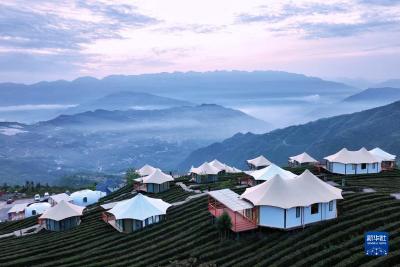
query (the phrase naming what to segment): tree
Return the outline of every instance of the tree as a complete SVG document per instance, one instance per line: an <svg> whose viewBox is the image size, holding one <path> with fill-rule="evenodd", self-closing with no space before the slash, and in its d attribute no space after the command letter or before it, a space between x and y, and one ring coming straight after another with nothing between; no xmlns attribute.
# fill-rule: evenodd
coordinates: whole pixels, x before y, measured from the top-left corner
<svg viewBox="0 0 400 267"><path fill-rule="evenodd" d="M232 225L231 219L227 212L225 211L224 211L221 216L217 218L216 226L218 230L220 233L220 238L222 239L226 239L231 229Z"/></svg>
<svg viewBox="0 0 400 267"><path fill-rule="evenodd" d="M134 169L128 169L126 172L125 178L126 180L127 185L131 185L133 184L133 180L137 178L139 178L139 176Z"/></svg>

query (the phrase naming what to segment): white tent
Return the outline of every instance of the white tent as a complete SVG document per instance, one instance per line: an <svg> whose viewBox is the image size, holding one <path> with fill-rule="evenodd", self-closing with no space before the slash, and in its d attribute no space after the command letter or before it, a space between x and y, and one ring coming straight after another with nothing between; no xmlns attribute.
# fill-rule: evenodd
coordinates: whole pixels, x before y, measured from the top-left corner
<svg viewBox="0 0 400 267"><path fill-rule="evenodd" d="M39 218L40 219L48 219L56 221L59 221L72 217L82 216L84 208L84 207L79 206L62 200L62 201L53 207L52 207L42 214Z"/></svg>
<svg viewBox="0 0 400 267"><path fill-rule="evenodd" d="M203 164L196 168L191 168L191 173L194 173L198 175L217 175L221 170L215 167L209 163L207 162L203 163Z"/></svg>
<svg viewBox="0 0 400 267"><path fill-rule="evenodd" d="M355 151L350 151L345 148L342 149L338 152L332 155L328 156L324 158L330 162L335 162L345 164L352 164L373 163L377 163L382 161L376 157L371 153L363 147L359 150Z"/></svg>
<svg viewBox="0 0 400 267"><path fill-rule="evenodd" d="M60 193L60 194L53 195L49 197L49 202L53 207L56 204L61 202L62 201L71 202L72 200L68 194L64 193Z"/></svg>
<svg viewBox="0 0 400 267"><path fill-rule="evenodd" d="M46 202L41 202L43 203L35 203L31 204L25 208L25 217L28 217L37 215L42 214L50 208L51 208L51 206L50 204Z"/></svg>
<svg viewBox="0 0 400 267"><path fill-rule="evenodd" d="M391 154L377 147L369 151L372 154L377 158L381 160L382 161L395 161L396 159L396 155Z"/></svg>
<svg viewBox="0 0 400 267"><path fill-rule="evenodd" d="M117 203L109 212L114 215L117 220L126 219L131 219L138 220L142 221L150 217L160 215L165 215L167 210L171 205L168 203L160 199L151 198L143 195L139 193L134 197L128 200L122 201Z"/></svg>
<svg viewBox="0 0 400 267"><path fill-rule="evenodd" d="M222 171L225 171L227 173L232 173L230 174L237 173L241 173L242 171L234 167L232 167L226 164L222 163L216 159L215 159L209 163L211 164L211 165L217 168Z"/></svg>
<svg viewBox="0 0 400 267"><path fill-rule="evenodd" d="M289 157L289 162L295 163L296 161L299 164L316 163L318 163L319 162L308 154L309 153L304 152L300 154L295 156Z"/></svg>
<svg viewBox="0 0 400 267"><path fill-rule="evenodd" d="M271 164L270 166L254 171L245 172L255 179L256 180L260 180L264 181L268 180L277 175L281 175L279 176L286 179L290 179L296 177L297 175L289 171L285 170L274 164Z"/></svg>
<svg viewBox="0 0 400 267"><path fill-rule="evenodd" d="M7 212L10 213L18 213L23 212L28 205L30 203L19 203L21 204L16 204L11 207L11 209Z"/></svg>
<svg viewBox="0 0 400 267"><path fill-rule="evenodd" d="M145 184L150 183L157 184L161 184L167 182L174 181L173 177L164 173L159 169L155 169L150 175L135 179L136 181L141 182Z"/></svg>
<svg viewBox="0 0 400 267"><path fill-rule="evenodd" d="M242 199L246 199L256 206L271 206L286 209L293 208L291 207L309 206L315 203L324 203L343 198L341 194L342 190L332 186L322 181L317 177L312 174L309 170L305 170L302 174L295 178L291 179L282 178L279 174L269 180L259 185L247 189L241 196Z"/></svg>
<svg viewBox="0 0 400 267"><path fill-rule="evenodd" d="M141 176L146 176L151 174L157 169L147 164L145 165L141 168L135 171Z"/></svg>
<svg viewBox="0 0 400 267"><path fill-rule="evenodd" d="M75 191L77 192L72 193L70 197L75 205L84 206L90 205L94 203L98 202L99 199L107 195L106 194L105 192L98 191L94 191L89 189L84 189L86 190Z"/></svg>
<svg viewBox="0 0 400 267"><path fill-rule="evenodd" d="M257 168L260 167L268 166L272 164L269 160L264 157L265 156L260 155L260 156L253 159L247 160L247 162L248 164L253 166Z"/></svg>

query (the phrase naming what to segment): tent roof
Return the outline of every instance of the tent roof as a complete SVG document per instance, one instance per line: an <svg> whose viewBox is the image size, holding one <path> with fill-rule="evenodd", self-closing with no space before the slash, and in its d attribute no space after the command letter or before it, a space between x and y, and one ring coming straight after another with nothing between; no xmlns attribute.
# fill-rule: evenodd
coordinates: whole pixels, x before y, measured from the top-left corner
<svg viewBox="0 0 400 267"><path fill-rule="evenodd" d="M134 197L128 200L122 201L117 203L109 212L114 215L116 219L133 219L142 221L152 216L161 215L165 215L167 210L171 205L168 203L160 199L152 198L143 195L139 193Z"/></svg>
<svg viewBox="0 0 400 267"><path fill-rule="evenodd" d="M18 203L20 204L16 204L12 206L8 212L9 213L18 213L24 211L25 209L29 204L30 203Z"/></svg>
<svg viewBox="0 0 400 267"><path fill-rule="evenodd" d="M259 157L253 159L247 160L247 163L253 165L257 167L264 166L268 166L272 164L269 160L264 157L265 156L260 155Z"/></svg>
<svg viewBox="0 0 400 267"><path fill-rule="evenodd" d="M295 161L301 164L302 163L315 163L319 162L308 154L309 153L304 152L300 154L295 156L290 157L288 158L292 161Z"/></svg>
<svg viewBox="0 0 400 267"><path fill-rule="evenodd" d="M78 206L66 201L63 200L53 207L49 209L40 216L40 219L51 219L57 221L72 217L81 216L85 207Z"/></svg>
<svg viewBox="0 0 400 267"><path fill-rule="evenodd" d="M226 164L222 163L216 159L210 162L211 165L222 171L225 171L227 173L238 173L242 172L242 171L234 167L232 167Z"/></svg>
<svg viewBox="0 0 400 267"><path fill-rule="evenodd" d="M208 192L208 196L209 195L233 211L239 211L253 208L252 204L244 200L240 199L240 196L236 193L229 189L223 189L221 190L212 191Z"/></svg>
<svg viewBox="0 0 400 267"><path fill-rule="evenodd" d="M157 169L147 164L145 165L141 168L135 171L141 176L145 176L149 175Z"/></svg>
<svg viewBox="0 0 400 267"><path fill-rule="evenodd" d="M80 190L75 192L71 194L70 198L75 199L73 198L89 197L100 198L105 196L105 193L101 191L95 191L88 189L83 189L85 190Z"/></svg>
<svg viewBox="0 0 400 267"><path fill-rule="evenodd" d="M288 179L296 177L297 175L292 173L292 172L285 170L274 164L271 164L270 166L254 171L248 172L246 172L256 180L268 180L275 176L275 175L279 175L283 178Z"/></svg>
<svg viewBox="0 0 400 267"><path fill-rule="evenodd" d="M64 200L65 201L70 202L68 201L72 201L71 197L67 194L65 193L61 193L59 194L58 194L50 196L50 198L54 200L54 201L58 203Z"/></svg>
<svg viewBox="0 0 400 267"><path fill-rule="evenodd" d="M215 167L209 163L207 162L203 163L203 164L196 168L191 168L191 173L194 173L200 175L214 175L218 174L221 170Z"/></svg>
<svg viewBox="0 0 400 267"><path fill-rule="evenodd" d="M299 206L309 206L315 203L325 203L335 199L343 199L341 194L342 190L332 186L324 182L314 175L309 170L305 170L302 174L292 179L285 179L278 175L275 176L269 180L259 185L247 189L240 197L250 201L257 206L264 205L278 207L286 209Z"/></svg>
<svg viewBox="0 0 400 267"><path fill-rule="evenodd" d="M396 159L396 155L391 154L383 150L378 147L368 151L371 153L376 157L381 160L384 161L395 161Z"/></svg>
<svg viewBox="0 0 400 267"><path fill-rule="evenodd" d="M160 184L171 181L174 181L173 177L164 173L159 169L156 169L153 173L147 176L136 179L134 180L141 182L145 184L149 183Z"/></svg>
<svg viewBox="0 0 400 267"><path fill-rule="evenodd" d="M381 160L376 157L371 153L363 147L359 150L355 151L350 151L345 148L342 149L336 153L332 155L323 158L331 162L334 162L346 164L353 164L370 163L374 163L381 162Z"/></svg>

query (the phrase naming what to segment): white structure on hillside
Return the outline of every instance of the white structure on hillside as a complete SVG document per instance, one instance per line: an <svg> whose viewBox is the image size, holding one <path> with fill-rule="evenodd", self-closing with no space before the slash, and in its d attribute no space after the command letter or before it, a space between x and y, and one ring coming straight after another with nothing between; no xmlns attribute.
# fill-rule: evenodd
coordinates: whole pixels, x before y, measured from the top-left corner
<svg viewBox="0 0 400 267"><path fill-rule="evenodd" d="M151 193L158 193L163 192L169 189L170 187L170 182L174 181L173 177L164 173L159 169L156 169L153 173L147 176L142 177L135 179L134 184L134 186L135 190L148 192Z"/></svg>
<svg viewBox="0 0 400 267"><path fill-rule="evenodd" d="M269 160L264 157L265 156L260 155L260 156L253 159L247 160L247 163L251 171L252 170L256 170L267 167L272 164Z"/></svg>
<svg viewBox="0 0 400 267"><path fill-rule="evenodd" d="M272 164L262 169L251 171L245 172L249 175L254 178L255 181L262 182L266 181L277 175L279 175L283 178L288 179L296 177L297 175L289 171L285 170L278 166L274 164Z"/></svg>
<svg viewBox="0 0 400 267"><path fill-rule="evenodd" d="M391 154L377 147L369 151L371 153L376 157L382 161L381 166L382 169L387 170L394 169L396 166L396 155Z"/></svg>
<svg viewBox="0 0 400 267"><path fill-rule="evenodd" d="M25 218L42 214L46 211L51 207L51 204L46 202L43 202L39 203L33 203L29 205L25 208Z"/></svg>
<svg viewBox="0 0 400 267"><path fill-rule="evenodd" d="M152 174L156 169L156 168L150 165L147 164L145 165L141 168L137 170L136 169L136 173L140 175L141 176L146 176Z"/></svg>
<svg viewBox="0 0 400 267"><path fill-rule="evenodd" d="M109 203L101 206L108 211L103 213L103 220L109 223L119 231L126 233L130 233L141 229L152 224L165 220L167 209L172 205L160 199L150 198L139 193L131 199L113 203Z"/></svg>
<svg viewBox="0 0 400 267"><path fill-rule="evenodd" d="M336 200L343 199L341 193L342 190L334 187L324 182L314 175L307 169L304 173L292 179L287 179L277 175L262 184L249 188L241 195L241 198L251 202L256 207L258 207L258 225L268 227L284 229L289 229L303 226L308 224L326 220L337 218Z"/></svg>
<svg viewBox="0 0 400 267"><path fill-rule="evenodd" d="M59 193L61 194L56 194L49 197L48 201L52 207L53 206L54 206L62 201L71 202L72 200L68 194L64 193Z"/></svg>
<svg viewBox="0 0 400 267"><path fill-rule="evenodd" d="M326 169L332 173L343 174L345 175L350 174L360 174L379 173L381 170L381 160L364 148L356 151L350 151L345 148L336 153L332 155L323 158L327 161L326 165Z"/></svg>
<svg viewBox="0 0 400 267"><path fill-rule="evenodd" d="M318 163L318 161L305 152L295 156L289 157L289 162L288 160L289 166L294 167L306 165L313 165Z"/></svg>
<svg viewBox="0 0 400 267"><path fill-rule="evenodd" d="M206 162L196 168L194 167L193 166L190 170L191 175L195 182L198 183L205 183L214 182L218 181L218 175L223 172L222 171L214 166L207 162Z"/></svg>
<svg viewBox="0 0 400 267"><path fill-rule="evenodd" d="M14 204L8 212L8 219L12 221L16 220L20 220L25 218L25 209L28 205L30 203L21 203L19 204Z"/></svg>
<svg viewBox="0 0 400 267"><path fill-rule="evenodd" d="M226 173L233 174L237 173L241 173L242 171L234 167L232 167L226 164L222 163L216 159L215 159L209 163L211 164L211 165Z"/></svg>
<svg viewBox="0 0 400 267"><path fill-rule="evenodd" d="M50 231L63 231L71 229L79 225L81 221L80 217L81 217L83 213L84 207L78 206L63 200L57 204L49 209L45 212L39 217L39 223L44 226L44 228Z"/></svg>
<svg viewBox="0 0 400 267"><path fill-rule="evenodd" d="M92 204L96 203L101 198L107 195L106 194L105 192L98 191L94 191L89 189L87 189L83 190L77 191L71 194L70 198L72 199L72 203L76 205L85 207Z"/></svg>

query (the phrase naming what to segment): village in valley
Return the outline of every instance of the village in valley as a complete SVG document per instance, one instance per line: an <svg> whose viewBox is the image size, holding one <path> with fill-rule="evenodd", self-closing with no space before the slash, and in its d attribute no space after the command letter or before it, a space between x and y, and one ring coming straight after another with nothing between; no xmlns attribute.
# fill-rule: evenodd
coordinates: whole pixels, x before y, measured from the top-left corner
<svg viewBox="0 0 400 267"><path fill-rule="evenodd" d="M271 162L263 155L247 160L248 170L240 170L215 159L192 168L185 174L176 174L165 172L148 164L128 175L136 177L125 184L117 184L108 180L97 185L95 190L87 189L44 196L31 203L14 204L8 212L8 221L0 224L0 241L10 240L1 243L4 255L0 260L2 267L14 263L25 263L24 258L5 252L26 240L27 248L20 253L30 255L28 247L39 254L43 253L49 242L64 242L76 246L73 236L79 239L79 233L90 234L87 240L105 238L111 240L131 240L128 242L147 242L165 235L167 239L171 237L167 229L176 227L187 233L188 242L196 242L189 237L200 230L205 236L204 243L224 251L225 244L235 247L255 239L257 244L265 244L266 249L272 249L278 241L283 242L299 236L300 243L304 232L324 231L338 227L349 219L356 220L364 205L372 207L382 199L389 204L359 215L362 220L343 231L353 230L348 235L355 239L362 229L371 227L383 229L395 226L397 222L384 220L379 223L379 216L368 227L368 214L393 215L400 216L400 210L396 200L400 195L394 191L387 195L391 183L400 183L395 156L379 148L369 150L362 148L353 152L344 148L336 153L325 157L321 162L305 152L289 158L287 167L281 167ZM193 246L189 252L159 259L148 259L150 264L179 264L179 260L208 262L212 266L219 258L203 258L203 253L198 254ZM62 259L51 256L49 260L52 264L74 262L73 258L66 257ZM41 264L47 262L46 258L31 255ZM100 245L93 253L103 252L108 254L107 250ZM151 253L150 249L143 248L143 253ZM91 255L92 248L87 250L86 254ZM336 258L333 262L339 262L344 259ZM192 219L201 224L195 226ZM105 258L100 265L108 263ZM175 221L178 214L181 221ZM212 250L204 253L212 254ZM92 224L97 225L91 230Z"/></svg>

